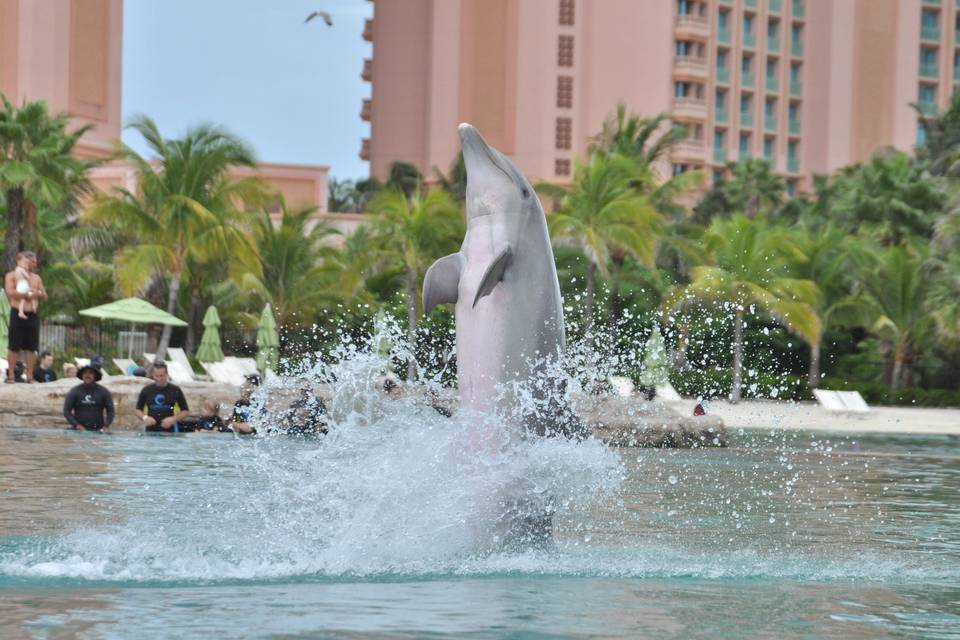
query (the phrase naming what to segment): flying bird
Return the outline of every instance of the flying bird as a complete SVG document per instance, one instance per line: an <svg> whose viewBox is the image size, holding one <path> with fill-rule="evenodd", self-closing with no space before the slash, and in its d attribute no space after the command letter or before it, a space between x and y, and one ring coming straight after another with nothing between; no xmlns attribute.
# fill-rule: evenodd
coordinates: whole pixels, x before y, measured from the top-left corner
<svg viewBox="0 0 960 640"><path fill-rule="evenodd" d="M310 14L306 17L305 23L307 23L314 19L314 18L321 17L328 26L332 26L333 22L331 14L327 12L323 11L315 11Z"/></svg>

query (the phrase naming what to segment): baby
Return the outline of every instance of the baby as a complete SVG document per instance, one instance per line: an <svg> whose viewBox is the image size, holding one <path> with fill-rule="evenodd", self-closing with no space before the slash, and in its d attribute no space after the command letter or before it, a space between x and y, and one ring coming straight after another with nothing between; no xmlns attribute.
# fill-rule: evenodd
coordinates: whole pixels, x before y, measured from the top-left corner
<svg viewBox="0 0 960 640"><path fill-rule="evenodd" d="M17 266L14 270L16 281L16 291L23 296L27 295L31 290L28 272L22 266ZM24 297L21 297L18 304L18 316L22 319L27 319L25 308L28 300Z"/></svg>
<svg viewBox="0 0 960 640"><path fill-rule="evenodd" d="M197 421L196 428L196 432L222 432L227 430L222 419L219 415L220 409L220 404L210 400L203 401L201 416Z"/></svg>

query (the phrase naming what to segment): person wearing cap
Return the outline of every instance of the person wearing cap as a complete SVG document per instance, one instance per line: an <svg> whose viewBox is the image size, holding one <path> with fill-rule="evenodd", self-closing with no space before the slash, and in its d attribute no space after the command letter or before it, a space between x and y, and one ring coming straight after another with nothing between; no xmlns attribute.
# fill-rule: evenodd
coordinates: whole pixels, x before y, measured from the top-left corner
<svg viewBox="0 0 960 640"><path fill-rule="evenodd" d="M64 399L63 414L73 430L102 431L108 429L114 420L115 414L114 403L110 391L98 383L102 378L102 372L96 367L87 365L80 368L77 373L77 377L81 379L82 383L72 388Z"/></svg>
<svg viewBox="0 0 960 640"><path fill-rule="evenodd" d="M170 383L166 364L156 361L151 368L151 377L154 382L146 386L141 390L136 404L135 413L144 425L146 431L170 431L179 432L178 421L180 417L188 416L189 409L186 399L180 387Z"/></svg>

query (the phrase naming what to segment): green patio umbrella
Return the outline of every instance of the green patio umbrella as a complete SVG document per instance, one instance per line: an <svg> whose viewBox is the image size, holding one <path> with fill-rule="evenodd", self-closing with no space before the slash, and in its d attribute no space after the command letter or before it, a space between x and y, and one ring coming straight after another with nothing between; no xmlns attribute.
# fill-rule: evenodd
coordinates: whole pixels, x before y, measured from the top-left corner
<svg viewBox="0 0 960 640"><path fill-rule="evenodd" d="M279 339L275 320L272 313L271 305L268 303L262 312L257 335L257 341L258 351L256 359L258 369L265 373L268 368L275 371L277 367L279 356Z"/></svg>
<svg viewBox="0 0 960 640"><path fill-rule="evenodd" d="M7 297L5 294L0 294L0 345L6 345L8 342L8 336L11 308L11 306ZM1 348L5 350L5 346Z"/></svg>
<svg viewBox="0 0 960 640"><path fill-rule="evenodd" d="M221 322L216 307L210 304L203 319L204 330L196 357L201 362L209 363L222 361L224 357L221 346L221 339L219 335L219 329Z"/></svg>
<svg viewBox="0 0 960 640"><path fill-rule="evenodd" d="M146 301L138 298L127 298L79 311L80 315L106 320L112 320L128 322L132 324L158 324L176 326L187 326L186 322L158 308ZM128 351L128 357L132 356Z"/></svg>

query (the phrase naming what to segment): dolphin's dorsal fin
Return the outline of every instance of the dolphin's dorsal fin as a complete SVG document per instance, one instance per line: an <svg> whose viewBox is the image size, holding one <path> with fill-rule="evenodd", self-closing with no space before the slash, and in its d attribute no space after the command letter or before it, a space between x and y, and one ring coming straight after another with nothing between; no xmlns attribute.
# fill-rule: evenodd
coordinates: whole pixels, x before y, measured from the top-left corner
<svg viewBox="0 0 960 640"><path fill-rule="evenodd" d="M479 286L472 305L475 306L479 299L489 294L493 289L503 278L504 272L510 261L512 253L509 243L502 243L500 249L497 254L486 267L484 274Z"/></svg>
<svg viewBox="0 0 960 640"><path fill-rule="evenodd" d="M441 258L434 262L425 274L423 289L424 314L428 316L436 305L444 303L456 303L458 299L459 282L464 260L464 255L458 252Z"/></svg>

